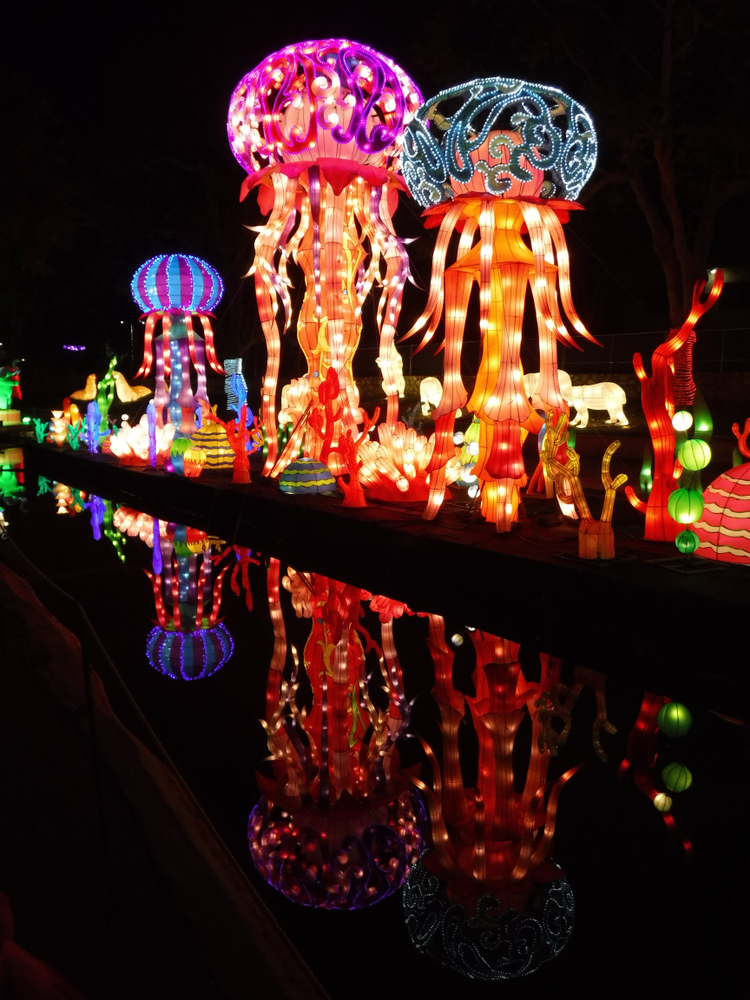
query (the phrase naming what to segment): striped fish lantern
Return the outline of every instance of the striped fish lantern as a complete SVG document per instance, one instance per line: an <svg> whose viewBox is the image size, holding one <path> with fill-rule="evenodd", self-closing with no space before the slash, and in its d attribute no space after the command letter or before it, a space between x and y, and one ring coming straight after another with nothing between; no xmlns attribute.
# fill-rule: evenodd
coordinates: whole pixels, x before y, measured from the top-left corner
<svg viewBox="0 0 750 1000"><path fill-rule="evenodd" d="M212 311L221 299L224 291L222 279L215 269L200 258L185 254L163 254L152 258L139 267L131 280L131 293L146 319L144 338L144 357L136 378L147 376L156 362L156 391L154 400L159 426L163 424L165 409L169 410L169 419L178 429L178 436L189 436L194 429L192 414L198 399L208 400L206 388L206 359L217 374L226 374L216 355L211 321ZM197 374L197 388L193 397L190 375L191 362ZM194 330L192 317L194 313L199 318L203 333L203 338ZM155 327L160 320L162 325L161 336L154 338ZM165 378L170 379L168 392Z"/></svg>
<svg viewBox="0 0 750 1000"><path fill-rule="evenodd" d="M692 526L699 540L696 554L713 560L750 564L750 462L746 462L721 475L704 490L704 508L702 518ZM736 423L732 429L739 442L739 450L746 458L750 458L750 451L747 446L747 440L750 433L750 419L747 419L742 436Z"/></svg>
<svg viewBox="0 0 750 1000"><path fill-rule="evenodd" d="M164 675L175 679L193 680L208 677L220 669L231 658L233 651L233 641L230 634L221 622L213 626L189 632L176 631L158 626L152 629L147 641L147 657L152 667Z"/></svg>
<svg viewBox="0 0 750 1000"><path fill-rule="evenodd" d="M208 469L215 469L232 468L235 454L228 441L225 428L222 424L204 419L203 426L192 435L191 444L205 453L206 459L203 468ZM213 406L211 411L216 415L217 407Z"/></svg>
<svg viewBox="0 0 750 1000"><path fill-rule="evenodd" d="M279 481L280 488L283 492L293 494L317 494L332 495L338 492L336 481L328 467L320 461L309 458L303 458L290 463L281 475Z"/></svg>

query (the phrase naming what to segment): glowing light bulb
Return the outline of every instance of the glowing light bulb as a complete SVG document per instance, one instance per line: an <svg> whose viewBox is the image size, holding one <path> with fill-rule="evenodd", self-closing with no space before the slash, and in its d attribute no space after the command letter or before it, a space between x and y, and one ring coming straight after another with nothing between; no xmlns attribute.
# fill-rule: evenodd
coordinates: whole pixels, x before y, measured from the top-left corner
<svg viewBox="0 0 750 1000"><path fill-rule="evenodd" d="M693 417L688 411L680 410L675 413L672 419L672 425L675 430L680 431L686 431L693 425Z"/></svg>

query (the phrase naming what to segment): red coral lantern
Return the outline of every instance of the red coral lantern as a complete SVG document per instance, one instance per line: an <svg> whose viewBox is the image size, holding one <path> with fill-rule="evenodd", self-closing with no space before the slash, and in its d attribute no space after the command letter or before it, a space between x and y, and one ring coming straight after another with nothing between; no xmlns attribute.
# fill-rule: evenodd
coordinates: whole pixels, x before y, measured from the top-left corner
<svg viewBox="0 0 750 1000"><path fill-rule="evenodd" d="M669 498L676 485L682 470L675 460L675 430L671 422L675 412L673 382L673 365L675 356L687 342L699 318L715 304L723 288L723 271L717 270L708 296L701 300L706 285L705 281L697 282L694 288L691 311L681 327L670 331L670 338L652 353L652 376L647 376L640 353L633 356L633 364L641 386L641 402L651 438L654 457L653 472L653 484L647 501L641 500L629 485L624 489L632 506L645 514L645 539L660 541L675 541L680 526L670 515L668 508Z"/></svg>

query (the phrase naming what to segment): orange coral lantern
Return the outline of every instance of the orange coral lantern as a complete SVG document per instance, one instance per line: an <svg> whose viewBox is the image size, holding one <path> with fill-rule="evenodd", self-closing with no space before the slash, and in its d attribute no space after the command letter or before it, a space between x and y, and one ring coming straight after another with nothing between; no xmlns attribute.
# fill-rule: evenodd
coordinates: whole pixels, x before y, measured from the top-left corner
<svg viewBox="0 0 750 1000"><path fill-rule="evenodd" d="M574 200L594 169L597 145L593 123L585 110L560 90L514 80L490 77L445 90L422 105L405 132L403 175L414 198L426 208L427 225L439 226L428 302L424 313L406 336L425 330L420 348L430 341L445 314L445 366L443 395L434 415L437 442L429 465L430 495L425 517L433 519L444 498L447 464L452 457L455 411L465 406L480 419L479 454L474 473L482 484L482 513L502 531L509 530L519 503L518 487L526 483L521 448L526 431L538 432L542 422L531 410L523 387L520 354L526 289L531 284L539 332L540 376L538 391L545 409L557 416L569 411L559 388L556 340L575 346L558 308L558 294L566 316L577 333L596 343L578 317L571 298L568 251L562 227L570 210L581 208ZM466 317L473 282L479 284L482 355L471 398L463 385L460 363ZM453 265L445 268L453 232L460 232Z"/></svg>
<svg viewBox="0 0 750 1000"><path fill-rule="evenodd" d="M338 378L337 417L330 447L336 448L346 431L355 436L362 417L351 365L361 336L363 304L376 284L382 288L377 310L380 360L387 389L389 423L398 417L398 387L394 340L404 284L409 274L407 254L390 220L402 182L396 172L405 127L422 99L410 78L394 62L364 45L338 38L294 44L271 55L243 78L231 97L227 127L232 151L249 175L242 187L242 197L259 184L259 206L270 218L258 230L252 269L268 356L262 395L262 420L269 446L264 472L268 476L277 464L276 398L282 338L292 322L288 260L293 259L304 271L306 291L297 322L297 336L307 361L307 380L314 410L322 406L317 391L332 369ZM336 476L343 471L343 459L336 450L323 457L320 430L311 419L304 434L305 457L327 461Z"/></svg>

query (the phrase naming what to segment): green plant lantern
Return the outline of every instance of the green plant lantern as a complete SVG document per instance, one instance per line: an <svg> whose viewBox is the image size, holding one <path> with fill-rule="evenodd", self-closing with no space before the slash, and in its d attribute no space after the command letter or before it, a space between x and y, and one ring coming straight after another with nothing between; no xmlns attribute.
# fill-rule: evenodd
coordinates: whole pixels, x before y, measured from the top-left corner
<svg viewBox="0 0 750 1000"><path fill-rule="evenodd" d="M702 494L696 490L688 489L677 489L670 494L667 505L669 515L677 522L683 524L689 524L699 520L703 512L704 503Z"/></svg>
<svg viewBox="0 0 750 1000"><path fill-rule="evenodd" d="M679 551L684 554L691 554L697 550L700 540L697 534L690 529L686 529L677 535L675 540L675 544Z"/></svg>
<svg viewBox="0 0 750 1000"><path fill-rule="evenodd" d="M687 767L676 763L671 763L664 768L662 772L662 778L668 790L674 793L679 793L690 787L692 783L692 774Z"/></svg>
<svg viewBox="0 0 750 1000"><path fill-rule="evenodd" d="M686 706L677 702L671 702L662 706L657 716L657 725L664 734L670 737L677 738L686 734L692 726L692 715Z"/></svg>
<svg viewBox="0 0 750 1000"><path fill-rule="evenodd" d="M678 447L677 457L681 465L687 470L691 472L695 472L704 469L708 465L711 460L711 450L708 444L704 441L698 438L693 438L685 441Z"/></svg>

